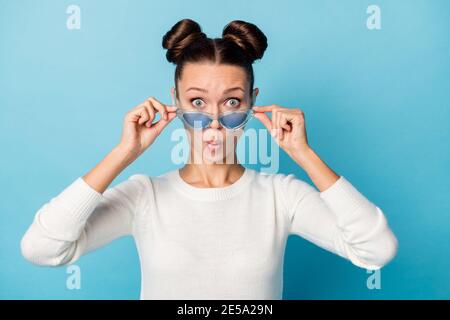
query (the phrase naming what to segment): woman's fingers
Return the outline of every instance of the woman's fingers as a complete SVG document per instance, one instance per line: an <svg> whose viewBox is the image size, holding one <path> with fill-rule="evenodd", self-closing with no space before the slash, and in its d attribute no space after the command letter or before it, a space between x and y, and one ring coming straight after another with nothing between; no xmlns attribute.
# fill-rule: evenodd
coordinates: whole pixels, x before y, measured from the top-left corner
<svg viewBox="0 0 450 320"><path fill-rule="evenodd" d="M161 119L163 119L167 120L167 113L166 106L164 105L160 102L154 98L152 97L150 97L149 100L152 104L155 109L160 113Z"/></svg>
<svg viewBox="0 0 450 320"><path fill-rule="evenodd" d="M167 119L162 118L157 122L154 125L153 123L153 127L157 134L158 135L161 133L165 126L166 127L176 116L176 114L172 112L171 112L167 114Z"/></svg>
<svg viewBox="0 0 450 320"><path fill-rule="evenodd" d="M289 132L290 132L292 128L291 127L290 122L292 119L292 115L288 112L282 112L279 117L279 127L280 127Z"/></svg>
<svg viewBox="0 0 450 320"><path fill-rule="evenodd" d="M271 133L275 140L276 139L277 140L282 139L283 135L283 132L281 127L280 126L280 115L281 109L277 107L272 109L272 119L273 129Z"/></svg>
<svg viewBox="0 0 450 320"><path fill-rule="evenodd" d="M130 111L130 114L133 114L134 121L138 121L139 125L144 125L149 128L155 125L153 122L156 117L156 113L160 113L162 119L170 122L173 118L173 116L169 119L170 114L176 115L177 107L163 104L153 97L150 97L142 103Z"/></svg>
<svg viewBox="0 0 450 320"><path fill-rule="evenodd" d="M260 120L267 129L270 133L272 129L272 125L271 120L265 113L261 112L256 112L258 113L254 113L254 117Z"/></svg>
<svg viewBox="0 0 450 320"><path fill-rule="evenodd" d="M264 124L271 134L274 139L277 139L279 128L277 120L277 110L280 108L276 105L267 105L265 106L254 106L253 109L255 112L254 116L258 119ZM264 113L266 112L271 112L271 119Z"/></svg>
<svg viewBox="0 0 450 320"><path fill-rule="evenodd" d="M293 128L291 123L297 114L297 110L283 108L277 105L269 105L265 106L254 106L253 108L255 112L255 117L262 121L271 133L275 140L282 140L285 136L286 132L291 132ZM264 113L266 112L271 112L271 119ZM270 126L268 125L270 122Z"/></svg>
<svg viewBox="0 0 450 320"><path fill-rule="evenodd" d="M139 116L138 119L138 124L141 125L143 124L150 119L150 116L147 110L143 105L142 107L136 110L136 114Z"/></svg>
<svg viewBox="0 0 450 320"><path fill-rule="evenodd" d="M270 112L274 109L278 107L275 105L267 105L265 106L255 106L253 107L254 111L259 112Z"/></svg>
<svg viewBox="0 0 450 320"><path fill-rule="evenodd" d="M144 124L148 127L150 127L151 126L153 121L155 117L155 110L152 105L150 101L148 100L146 100L143 104L143 105L147 111L149 115L149 119L147 119L148 121Z"/></svg>
<svg viewBox="0 0 450 320"><path fill-rule="evenodd" d="M137 154L139 154L149 146L161 132L168 123L176 117L177 107L167 106L152 98L146 100L127 112L124 118L124 125L121 139L121 143ZM153 122L158 111L161 115L161 119L155 123ZM143 128L139 126L145 126L149 129Z"/></svg>
<svg viewBox="0 0 450 320"><path fill-rule="evenodd" d="M156 118L156 112L159 112L161 114L161 118L168 117L163 115L167 114L165 105L164 105L154 98L150 97L130 112L138 114L139 119L138 123L147 127L151 127L154 119Z"/></svg>
<svg viewBox="0 0 450 320"><path fill-rule="evenodd" d="M168 113L172 112L176 112L177 108L177 107L169 105L166 105L166 109L168 112Z"/></svg>

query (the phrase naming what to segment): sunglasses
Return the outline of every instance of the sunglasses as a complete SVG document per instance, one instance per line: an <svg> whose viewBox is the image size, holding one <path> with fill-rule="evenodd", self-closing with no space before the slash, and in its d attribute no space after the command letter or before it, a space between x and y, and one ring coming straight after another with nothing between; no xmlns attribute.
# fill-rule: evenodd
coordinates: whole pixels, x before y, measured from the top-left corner
<svg viewBox="0 0 450 320"><path fill-rule="evenodd" d="M252 108L255 97L255 95L253 92L252 102L249 109L245 110L233 111L228 111L220 113L217 119L222 127L232 131L238 130L245 126L249 120L253 117L254 112ZM176 113L179 118L189 127L196 130L201 130L209 128L215 117L214 115L206 112L200 111L186 111L181 109L176 102L177 99L175 97L175 105L177 108Z"/></svg>

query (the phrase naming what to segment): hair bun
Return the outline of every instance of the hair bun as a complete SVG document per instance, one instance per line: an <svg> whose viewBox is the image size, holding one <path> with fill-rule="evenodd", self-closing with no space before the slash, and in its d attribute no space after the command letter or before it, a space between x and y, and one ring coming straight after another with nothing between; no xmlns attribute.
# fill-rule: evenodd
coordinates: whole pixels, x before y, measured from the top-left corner
<svg viewBox="0 0 450 320"><path fill-rule="evenodd" d="M163 48L167 49L166 57L168 61L176 64L180 58L183 54L184 50L192 44L202 39L206 39L207 38L206 34L202 32L200 25L196 22L190 19L183 19L178 22L163 36L162 43Z"/></svg>
<svg viewBox="0 0 450 320"><path fill-rule="evenodd" d="M240 47L241 47L246 54L250 60L252 62L263 57L265 51L268 45L267 43L267 39L263 32L255 25L251 23L240 20L235 20L227 24L224 29L222 35L223 39L228 39L236 43Z"/></svg>

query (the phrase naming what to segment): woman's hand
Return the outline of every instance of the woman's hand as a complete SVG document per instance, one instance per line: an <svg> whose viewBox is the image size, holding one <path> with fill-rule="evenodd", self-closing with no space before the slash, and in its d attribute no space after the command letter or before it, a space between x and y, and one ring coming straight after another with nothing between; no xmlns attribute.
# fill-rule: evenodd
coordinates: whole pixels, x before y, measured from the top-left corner
<svg viewBox="0 0 450 320"><path fill-rule="evenodd" d="M118 148L131 157L136 158L144 152L154 141L171 120L175 119L176 113L176 107L165 105L154 98L150 97L145 101L129 111L125 116L123 126L122 136ZM152 123L158 112L160 115L160 120L155 123Z"/></svg>
<svg viewBox="0 0 450 320"><path fill-rule="evenodd" d="M327 189L339 179L339 175L334 172L314 151L308 144L306 130L304 113L299 109L294 109L284 108L277 105L272 105L268 106L257 106L253 107L255 112L254 116L261 121L272 134L275 140L297 164L303 168L315 185L321 192ZM264 112L272 112L271 120Z"/></svg>
<svg viewBox="0 0 450 320"><path fill-rule="evenodd" d="M292 157L295 155L297 157L303 153L307 152L310 148L308 144L304 113L299 109L284 108L277 105L271 105L267 106L254 106L253 108L255 112L254 116L262 122L269 131L275 140L283 150ZM271 119L264 113L266 112L271 112Z"/></svg>

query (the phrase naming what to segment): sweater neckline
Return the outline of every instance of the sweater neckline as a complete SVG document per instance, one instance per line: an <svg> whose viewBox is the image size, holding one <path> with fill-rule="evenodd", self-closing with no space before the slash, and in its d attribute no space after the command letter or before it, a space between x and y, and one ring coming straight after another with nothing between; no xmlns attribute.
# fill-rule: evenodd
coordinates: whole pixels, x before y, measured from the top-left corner
<svg viewBox="0 0 450 320"><path fill-rule="evenodd" d="M253 169L245 168L243 174L233 183L227 186L223 187L201 188L193 186L185 181L181 176L179 169L173 170L171 174L171 182L176 188L187 196L195 200L204 201L213 201L230 199L239 193L253 178L255 173Z"/></svg>

